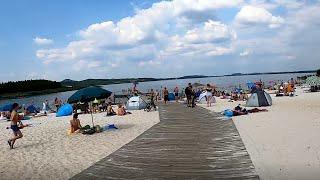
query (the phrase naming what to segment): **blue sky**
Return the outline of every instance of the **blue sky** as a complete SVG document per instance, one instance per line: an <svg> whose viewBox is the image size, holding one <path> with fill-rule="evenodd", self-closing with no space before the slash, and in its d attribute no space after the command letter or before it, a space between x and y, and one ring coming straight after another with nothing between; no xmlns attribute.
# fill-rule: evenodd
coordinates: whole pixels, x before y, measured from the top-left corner
<svg viewBox="0 0 320 180"><path fill-rule="evenodd" d="M146 77L157 77L180 76L194 74L217 75L238 72L258 72L315 69L320 67L320 54L318 50L320 39L319 29L320 7L319 1L269 0L236 0L232 1L214 0L184 0L162 1L120 0L115 1L95 0L47 0L1 0L0 5L0 60L1 64L0 81L46 78L51 80L99 78Z"/></svg>

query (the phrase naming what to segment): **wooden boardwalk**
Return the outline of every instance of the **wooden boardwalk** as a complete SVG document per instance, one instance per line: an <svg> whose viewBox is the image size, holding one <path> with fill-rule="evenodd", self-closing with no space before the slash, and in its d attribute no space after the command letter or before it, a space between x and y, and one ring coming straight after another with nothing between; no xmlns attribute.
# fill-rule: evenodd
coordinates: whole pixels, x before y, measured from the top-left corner
<svg viewBox="0 0 320 180"><path fill-rule="evenodd" d="M220 115L199 107L191 109L179 104L170 104L168 105L160 105L159 109L160 113L160 122L123 147L72 178L77 180L81 179L150 179L154 180L161 179L195 179L260 179L255 172L254 167L242 141L236 128L233 121L219 119Z"/></svg>

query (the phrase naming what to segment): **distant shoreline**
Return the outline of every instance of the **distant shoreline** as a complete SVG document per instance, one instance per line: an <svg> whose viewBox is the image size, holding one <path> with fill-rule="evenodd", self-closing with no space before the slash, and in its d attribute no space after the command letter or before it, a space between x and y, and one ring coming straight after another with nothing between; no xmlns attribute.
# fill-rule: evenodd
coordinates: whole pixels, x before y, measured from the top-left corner
<svg viewBox="0 0 320 180"><path fill-rule="evenodd" d="M61 82L64 87L55 89L50 89L39 91L23 92L15 93L1 94L0 96L0 100L3 100L21 98L30 97L40 95L51 94L55 93L71 91L80 89L85 87L92 86L119 84L120 84L136 82L142 82L163 81L167 80L188 79L197 79L201 78L220 77L244 76L259 75L283 74L299 74L314 73L317 71L315 70L311 70L309 71L299 71L279 72L275 72L253 73L236 73L228 75L218 75L214 76L198 75L193 75L185 76L174 78L144 78L110 79L88 79L80 81L76 81L68 79L61 81Z"/></svg>

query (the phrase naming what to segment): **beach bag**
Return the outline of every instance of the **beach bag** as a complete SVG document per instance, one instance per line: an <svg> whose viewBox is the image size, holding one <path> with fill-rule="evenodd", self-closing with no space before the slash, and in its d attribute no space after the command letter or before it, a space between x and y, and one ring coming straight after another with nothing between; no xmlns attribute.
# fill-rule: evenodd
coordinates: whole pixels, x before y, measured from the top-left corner
<svg viewBox="0 0 320 180"><path fill-rule="evenodd" d="M91 135L95 133L95 129L93 128L89 128L91 129L85 129L82 134L84 134Z"/></svg>

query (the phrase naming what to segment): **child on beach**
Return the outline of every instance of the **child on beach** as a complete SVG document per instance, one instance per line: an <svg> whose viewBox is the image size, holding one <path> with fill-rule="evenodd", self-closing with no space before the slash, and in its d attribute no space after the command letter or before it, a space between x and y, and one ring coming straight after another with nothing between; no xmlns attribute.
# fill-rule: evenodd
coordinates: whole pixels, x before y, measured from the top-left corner
<svg viewBox="0 0 320 180"><path fill-rule="evenodd" d="M19 121L20 123L19 117L17 112L19 108L19 104L18 103L14 103L12 106L12 110L10 119L11 121L11 128L13 132L14 137L13 138L8 140L8 143L10 147L10 149L12 149L14 148L14 144L16 140L22 138L23 136L23 135L20 130L18 126Z"/></svg>

